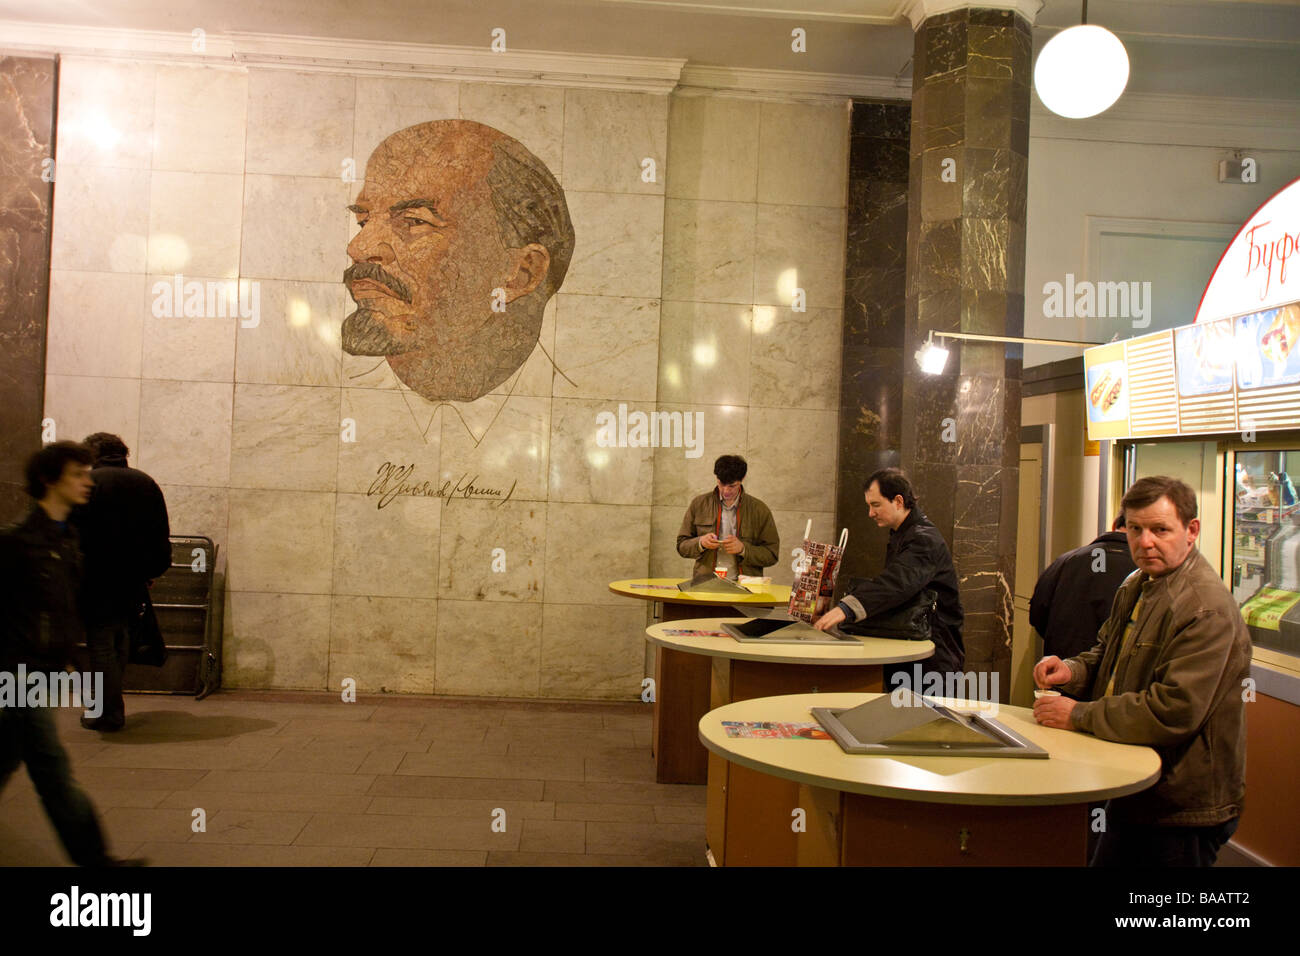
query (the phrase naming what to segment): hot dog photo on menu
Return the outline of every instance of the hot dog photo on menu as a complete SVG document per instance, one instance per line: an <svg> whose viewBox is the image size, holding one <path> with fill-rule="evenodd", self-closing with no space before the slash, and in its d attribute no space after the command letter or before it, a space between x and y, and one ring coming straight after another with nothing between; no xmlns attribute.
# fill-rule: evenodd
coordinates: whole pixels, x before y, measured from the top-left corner
<svg viewBox="0 0 1300 956"><path fill-rule="evenodd" d="M1125 362L1121 360L1101 363L1089 369L1087 381L1087 406L1089 419L1094 422L1122 420L1127 417L1127 395Z"/></svg>

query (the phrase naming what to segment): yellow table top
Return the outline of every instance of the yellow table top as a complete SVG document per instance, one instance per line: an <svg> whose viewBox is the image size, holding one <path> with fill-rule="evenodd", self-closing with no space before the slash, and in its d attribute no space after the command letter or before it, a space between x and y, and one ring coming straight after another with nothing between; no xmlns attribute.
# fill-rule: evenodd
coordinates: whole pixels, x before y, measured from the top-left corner
<svg viewBox="0 0 1300 956"><path fill-rule="evenodd" d="M746 768L819 787L888 798L938 803L988 805L1056 805L1099 801L1140 791L1159 779L1160 759L1152 748L1107 742L1084 733L1046 728L1036 723L1029 708L938 698L941 703L959 710L981 710L1048 751L1049 759L997 757L892 757L845 754L834 740L728 738L721 723L725 720L815 723L810 707L852 707L882 695L866 693L788 695L747 700L726 705L706 714L699 722L699 738L709 750Z"/></svg>
<svg viewBox="0 0 1300 956"><path fill-rule="evenodd" d="M897 663L929 658L935 651L931 641L908 641L866 637L857 637L855 642L838 645L773 644L741 642L729 637L669 635L668 630L719 630L723 622L742 623L746 618L729 617L670 621L656 624L646 629L647 638L651 643L675 650L702 655L763 662L841 665L863 665Z"/></svg>
<svg viewBox="0 0 1300 956"><path fill-rule="evenodd" d="M651 601L663 601L681 604L698 604L708 606L727 606L739 604L766 606L789 605L791 586L767 585L749 595L737 594L732 595L710 592L682 592L676 585L685 578L637 578L616 581L609 584L609 591L620 595Z"/></svg>

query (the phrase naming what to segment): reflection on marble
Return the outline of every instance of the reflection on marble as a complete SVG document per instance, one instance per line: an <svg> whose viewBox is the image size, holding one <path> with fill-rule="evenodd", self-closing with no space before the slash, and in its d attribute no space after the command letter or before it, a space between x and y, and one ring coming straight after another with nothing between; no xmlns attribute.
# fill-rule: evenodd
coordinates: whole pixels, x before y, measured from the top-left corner
<svg viewBox="0 0 1300 956"><path fill-rule="evenodd" d="M746 405L750 394L750 327L754 310L748 306L703 303L679 303L664 300L660 325L659 380L659 401Z"/></svg>
<svg viewBox="0 0 1300 956"><path fill-rule="evenodd" d="M753 204L669 199L665 205L663 295L666 300L708 302L730 302L748 304L753 301L756 208Z"/></svg>
<svg viewBox="0 0 1300 956"><path fill-rule="evenodd" d="M155 135L152 169L194 172L243 173L244 169L248 92L248 75L244 71L206 66L182 66L158 65L156 74Z"/></svg>
<svg viewBox="0 0 1300 956"><path fill-rule="evenodd" d="M148 311L144 277L131 274L53 270L50 275L48 329L46 369L55 374L107 376L130 378L140 376L143 320Z"/></svg>
<svg viewBox="0 0 1300 956"><path fill-rule="evenodd" d="M333 491L335 487L340 436L339 389L333 388L237 384L235 388L231 448L230 487L317 491Z"/></svg>
<svg viewBox="0 0 1300 956"><path fill-rule="evenodd" d="M551 424L551 399L545 398L488 395L469 403L446 403L436 406L412 393L406 393L407 401L417 410L416 417L420 423L432 421L429 433L441 428L440 478L454 487L472 483L477 488L501 491L500 499L546 501Z"/></svg>
<svg viewBox="0 0 1300 956"><path fill-rule="evenodd" d="M413 466L417 481L437 475L439 470L440 429L435 429L425 441L411 407L416 406L427 417L424 400L409 392L354 388L344 388L342 394L341 423L351 419L354 441L339 440L337 485L338 491L365 494L374 485L385 462Z"/></svg>
<svg viewBox="0 0 1300 956"><path fill-rule="evenodd" d="M645 609L639 605L629 606L625 602L618 607L548 603L543 609L540 694L545 697L628 700L639 699L644 666Z"/></svg>
<svg viewBox="0 0 1300 956"><path fill-rule="evenodd" d="M131 448L138 464L139 454L139 436L143 435L140 425L141 399L141 380L129 378L105 378L48 374L45 379L44 417L54 420L56 439L78 441L95 432L103 431L117 434ZM167 479L154 475L160 482Z"/></svg>
<svg viewBox="0 0 1300 956"><path fill-rule="evenodd" d="M751 348L750 401L755 404L801 408L833 409L838 407L840 378L841 311L831 309L810 309L802 314L776 305L755 308L756 316Z"/></svg>
<svg viewBox="0 0 1300 956"><path fill-rule="evenodd" d="M664 199L660 196L614 195L606 193L581 192L567 189L566 196L576 235L576 247L563 287L568 294L580 294L656 298L660 296L663 246Z"/></svg>
<svg viewBox="0 0 1300 956"><path fill-rule="evenodd" d="M740 454L748 459L749 407L737 405L679 405L662 403L657 407L661 411L703 415L703 447L699 457L689 460L678 449L656 449L654 456L653 501L655 505L676 506L683 512L691 499L717 485L713 469L716 459L723 454Z"/></svg>
<svg viewBox="0 0 1300 956"><path fill-rule="evenodd" d="M849 114L844 105L824 106L763 102L761 110L757 192L758 202L842 208L845 203L845 187L848 156Z"/></svg>
<svg viewBox="0 0 1300 956"><path fill-rule="evenodd" d="M437 628L437 694L528 697L537 696L542 633L542 609L540 605L479 601L472 602L443 600L439 602Z"/></svg>
<svg viewBox="0 0 1300 956"><path fill-rule="evenodd" d="M434 598L437 581L440 520L443 502L430 498L398 497L379 509L376 499L365 495L339 494L336 503L333 545L334 563L333 594Z"/></svg>
<svg viewBox="0 0 1300 956"><path fill-rule="evenodd" d="M152 291L156 283L174 284L174 276L149 275L143 280L143 347L141 363L143 378L194 381L232 382L235 364L237 318L232 316L153 316L152 311ZM185 276L185 282L196 281L203 283L227 281L205 276Z"/></svg>
<svg viewBox="0 0 1300 956"><path fill-rule="evenodd" d="M288 385L339 385L341 367L340 328L347 309L347 292L341 282L293 282L262 279L257 281L260 316L256 325L245 326L242 319L237 325L236 381ZM381 360L368 357L362 361L368 368Z"/></svg>
<svg viewBox="0 0 1300 956"><path fill-rule="evenodd" d="M482 601L536 602L542 601L543 572L545 557L546 505L538 502L513 501L500 505L491 502L454 500L446 503L441 518L438 595L442 599Z"/></svg>
<svg viewBox="0 0 1300 956"><path fill-rule="evenodd" d="M563 174L563 130L565 107L565 90L556 87L467 82L460 84L459 113L461 118L483 123L517 139L547 166L562 185L568 185Z"/></svg>
<svg viewBox="0 0 1300 956"><path fill-rule="evenodd" d="M145 380L140 382L139 421L140 442L138 456L139 465L161 483L227 486L230 478L231 428L233 398L230 384Z"/></svg>
<svg viewBox="0 0 1300 956"><path fill-rule="evenodd" d="M564 183L565 189L662 195L666 157L668 98L664 95L591 89L568 89L565 93L564 131ZM652 160L656 169L651 182L644 182L646 158Z"/></svg>
<svg viewBox="0 0 1300 956"><path fill-rule="evenodd" d="M320 594L255 593L228 591L223 644L223 686L234 688L327 690L327 669L330 634L330 596Z"/></svg>
<svg viewBox="0 0 1300 956"><path fill-rule="evenodd" d="M838 308L842 307L845 228L845 213L843 208L759 204L757 214L753 301L757 304L791 307L794 288L804 289L807 308Z"/></svg>
<svg viewBox="0 0 1300 956"><path fill-rule="evenodd" d="M759 117L760 105L757 101L718 96L699 96L676 93L671 97L669 113L670 162L667 177L667 195L675 198L754 202L757 194Z"/></svg>
<svg viewBox="0 0 1300 956"><path fill-rule="evenodd" d="M223 571L226 559L226 545L229 516L229 494L228 489L168 484L160 485L168 511L171 534L175 536L202 536L210 538L217 547L218 566L215 570L219 573ZM133 457L130 464L136 464Z"/></svg>
<svg viewBox="0 0 1300 956"><path fill-rule="evenodd" d="M806 510L812 512L831 512L834 507L838 416L836 412L754 407L749 410L749 429L751 454L747 456L750 474L755 477L754 491L773 510Z"/></svg>
<svg viewBox="0 0 1300 956"><path fill-rule="evenodd" d="M238 174L168 172L152 172L148 250L148 271L166 275L183 274L235 278L239 270L243 176Z"/></svg>
<svg viewBox="0 0 1300 956"><path fill-rule="evenodd" d="M74 165L60 157L57 172L58 199L55 208L50 266L55 269L129 273L145 272L149 210L149 194L151 174L148 170L118 169Z"/></svg>
<svg viewBox="0 0 1300 956"><path fill-rule="evenodd" d="M609 581L646 576L650 507L643 505L562 504L552 501L547 507L545 580L544 600L549 604L589 604L618 605L627 600L607 591Z"/></svg>
<svg viewBox="0 0 1300 956"><path fill-rule="evenodd" d="M296 73L283 70L253 68L248 74L248 125L245 170L251 174L260 173L288 176L341 178L344 160L351 158L356 82L354 77L320 73Z"/></svg>
<svg viewBox="0 0 1300 956"><path fill-rule="evenodd" d="M118 171L149 169L153 148L155 97L155 67L153 63L66 56L60 57L58 105L58 180L62 189L65 166L88 165L114 168Z"/></svg>
<svg viewBox="0 0 1300 956"><path fill-rule="evenodd" d="M240 277L341 283L347 260L345 252L354 217L345 209L349 202L349 186L337 176L331 179L302 176L249 175L245 177ZM286 228L291 229L292 241L286 241Z"/></svg>
<svg viewBox="0 0 1300 956"><path fill-rule="evenodd" d="M359 692L382 693L433 694L435 689L436 633L438 601L403 598L353 596L334 596L330 629L328 687L341 687L343 679L352 678Z"/></svg>
<svg viewBox="0 0 1300 956"><path fill-rule="evenodd" d="M565 295L557 296L557 324L554 357L557 366L565 375L555 375L553 389L555 397L654 402L656 395L656 369L659 351L660 309L658 300Z"/></svg>
<svg viewBox="0 0 1300 956"><path fill-rule="evenodd" d="M335 495L331 493L230 489L227 587L233 590L329 594L333 572L333 548Z"/></svg>
<svg viewBox="0 0 1300 956"><path fill-rule="evenodd" d="M598 417L601 413L619 414L618 402L557 398L553 401L551 419L549 501L584 502L635 505L649 500L653 475L652 464L654 449L647 447L602 447L597 443ZM653 411L654 407L648 404L642 411ZM685 454L685 449L673 449L679 455Z"/></svg>

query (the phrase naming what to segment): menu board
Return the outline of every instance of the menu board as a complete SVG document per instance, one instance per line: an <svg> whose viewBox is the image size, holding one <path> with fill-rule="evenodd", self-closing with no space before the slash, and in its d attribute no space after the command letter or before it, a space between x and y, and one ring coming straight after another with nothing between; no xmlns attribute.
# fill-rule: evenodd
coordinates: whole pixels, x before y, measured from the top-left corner
<svg viewBox="0 0 1300 956"><path fill-rule="evenodd" d="M1300 427L1300 301L1256 312L1187 326L1084 350L1088 440L1114 439L1289 429Z"/></svg>

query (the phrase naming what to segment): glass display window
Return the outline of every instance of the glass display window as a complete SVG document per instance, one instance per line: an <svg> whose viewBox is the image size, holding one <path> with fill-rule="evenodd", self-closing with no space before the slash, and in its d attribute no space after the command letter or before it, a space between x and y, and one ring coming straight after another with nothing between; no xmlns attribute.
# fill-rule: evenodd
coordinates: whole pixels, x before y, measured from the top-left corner
<svg viewBox="0 0 1300 956"><path fill-rule="evenodd" d="M1296 486L1300 478L1300 448L1236 452L1232 469L1233 491L1231 547L1231 586L1255 645L1300 658L1300 500Z"/></svg>

